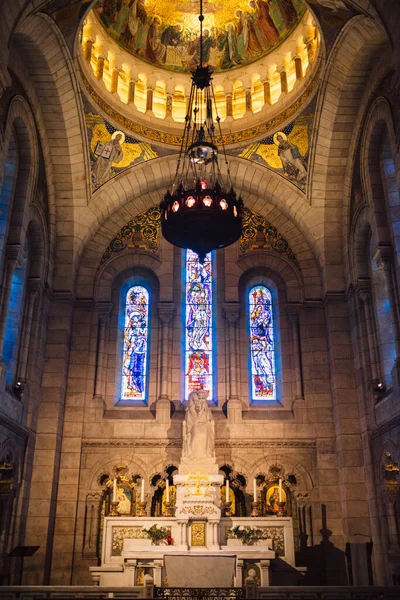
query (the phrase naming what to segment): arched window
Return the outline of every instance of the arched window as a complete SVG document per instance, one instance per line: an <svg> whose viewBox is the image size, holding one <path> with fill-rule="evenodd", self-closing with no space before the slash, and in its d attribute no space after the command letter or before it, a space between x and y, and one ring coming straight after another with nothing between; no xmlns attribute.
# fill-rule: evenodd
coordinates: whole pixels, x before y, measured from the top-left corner
<svg viewBox="0 0 400 600"><path fill-rule="evenodd" d="M212 317L212 260L211 253L207 254L203 264L200 264L197 254L191 250L186 250L185 291L186 306L185 319L185 398L188 399L189 394L195 390L204 390L207 394L207 401L214 400L213 387L213 352Z"/></svg>
<svg viewBox="0 0 400 600"><path fill-rule="evenodd" d="M148 328L149 318L149 292L147 288L141 285L134 285L128 289L125 299L124 332L123 343L122 371L121 392L121 400L131 400L146 401L147 397L148 350L149 338L149 332Z"/></svg>
<svg viewBox="0 0 400 600"><path fill-rule="evenodd" d="M273 319L272 300L272 296L270 290L266 287L262 285L258 285L251 288L248 295L249 311L250 368L251 376L251 401L261 401L276 400L276 384L275 351Z"/></svg>

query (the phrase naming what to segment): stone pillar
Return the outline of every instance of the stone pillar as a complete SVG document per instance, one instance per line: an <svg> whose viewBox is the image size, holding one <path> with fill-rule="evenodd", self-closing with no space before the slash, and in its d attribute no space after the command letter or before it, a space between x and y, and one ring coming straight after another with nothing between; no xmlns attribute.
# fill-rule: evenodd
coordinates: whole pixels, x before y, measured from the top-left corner
<svg viewBox="0 0 400 600"><path fill-rule="evenodd" d="M91 59L93 45L94 41L92 39L88 39L84 44L83 52L85 60L90 63Z"/></svg>
<svg viewBox="0 0 400 600"><path fill-rule="evenodd" d="M161 378L160 383L160 394L156 406L156 413L158 421L166 423L170 421L170 400L168 392L168 388L170 371L170 362L171 348L169 347L171 323L175 312L175 306L173 302L160 302L158 305L158 314L160 322L160 374Z"/></svg>
<svg viewBox="0 0 400 600"><path fill-rule="evenodd" d="M17 380L23 384L26 384L26 379L28 360L28 351L29 353L32 330L33 313L35 306L40 306L40 301L38 301L42 291L42 287L40 283L37 285L32 284L32 282L28 281L27 297L25 318L23 326L20 349L20 354L18 362Z"/></svg>
<svg viewBox="0 0 400 600"><path fill-rule="evenodd" d="M64 528L64 539L56 541L55 536L55 520L56 510L60 510L63 516L73 514L69 512L70 506L65 506L66 495L63 490L58 499L61 452L64 422L68 417L65 412L65 399L69 359L73 304L74 298L67 291L52 294L47 332L47 340L37 423L35 451L33 459L32 480L36 484L31 486L30 497L26 526L25 545L39 545L41 549L24 564L23 585L49 585L53 554L60 555L62 548L66 546L66 539L72 546L75 516L66 530L64 522L59 526ZM76 497L78 486L79 463L81 454L81 438L76 428L74 430L79 438L77 443L69 445L70 457L76 456L77 467L74 477L69 477L61 482L74 494L73 506L76 507ZM62 568L63 577L57 581L70 585L70 564L64 561ZM50 298L46 295L46 302L50 304ZM65 445L70 440L64 440ZM76 425L70 422L70 426Z"/></svg>
<svg viewBox="0 0 400 600"><path fill-rule="evenodd" d="M128 95L128 104L131 103L133 104L135 99L135 86L137 82L138 81L132 78L129 82Z"/></svg>
<svg viewBox="0 0 400 600"><path fill-rule="evenodd" d="M260 561L261 581L260 583L261 587L268 587L269 585L269 576L270 564L270 560L265 559Z"/></svg>
<svg viewBox="0 0 400 600"><path fill-rule="evenodd" d="M106 392L106 379L107 357L107 345L109 330L109 324L111 305L107 303L98 307L99 312L98 329L98 338L94 388L94 398L105 401Z"/></svg>
<svg viewBox="0 0 400 600"><path fill-rule="evenodd" d="M167 93L166 100L166 117L172 117L172 103L173 97L171 93Z"/></svg>
<svg viewBox="0 0 400 600"><path fill-rule="evenodd" d="M147 88L146 107L146 113L153 112L153 91L154 91L152 87L148 86Z"/></svg>
<svg viewBox="0 0 400 600"><path fill-rule="evenodd" d="M154 585L158 587L162 587L162 573L163 559L159 560L155 559L154 562Z"/></svg>
<svg viewBox="0 0 400 600"><path fill-rule="evenodd" d="M98 80L101 80L103 76L104 68L104 57L100 56L98 56L97 59L96 67L95 76Z"/></svg>
<svg viewBox="0 0 400 600"><path fill-rule="evenodd" d="M380 364L377 350L378 344L376 337L376 329L374 325L374 318L372 310L372 302L370 286L368 290L361 288L358 285L357 289L359 301L359 311L362 307L364 313L365 323L367 331L367 344L371 371L370 373L372 381L381 381Z"/></svg>
<svg viewBox="0 0 400 600"><path fill-rule="evenodd" d="M15 270L20 266L22 261L27 256L24 249L19 243L14 245L9 245L6 247L5 264L6 262L2 290L2 296L0 318L0 366L3 376L4 374L4 366L2 362L2 357L7 320L9 309L10 296L11 296L12 281Z"/></svg>
<svg viewBox="0 0 400 600"><path fill-rule="evenodd" d="M281 85L282 94L283 93L288 93L288 87L287 74L285 70L284 69L280 71Z"/></svg>
<svg viewBox="0 0 400 600"><path fill-rule="evenodd" d="M292 369L294 376L294 382L295 386L293 397L293 401L304 400L304 388L302 371L301 352L300 338L299 317L298 307L291 306L287 306L287 310L289 321L291 325L292 349Z"/></svg>
<svg viewBox="0 0 400 600"><path fill-rule="evenodd" d="M271 100L270 83L268 79L267 80L263 82L264 92L264 104L271 104Z"/></svg>
<svg viewBox="0 0 400 600"><path fill-rule="evenodd" d="M98 493L89 493L86 498L85 513L84 532L83 549L82 553L84 558L98 558L98 541L99 531L100 511L102 499L102 495Z"/></svg>
<svg viewBox="0 0 400 600"><path fill-rule="evenodd" d="M250 115L253 114L252 111L252 99L251 90L252 89L249 88L245 89L245 95L246 115Z"/></svg>
<svg viewBox="0 0 400 600"><path fill-rule="evenodd" d="M384 490L384 494L386 497L386 513L388 526L389 536L389 551L393 554L399 555L399 537L397 520L396 509L396 498L398 494L398 488L396 485L394 490L386 489Z"/></svg>
<svg viewBox="0 0 400 600"><path fill-rule="evenodd" d="M237 325L239 317L239 304L235 302L224 304L224 312L228 328L228 367L229 387L228 410L228 419L232 422L240 422L242 418L242 406L238 392L238 379L237 356L237 350L238 346L237 339Z"/></svg>
<svg viewBox="0 0 400 600"><path fill-rule="evenodd" d="M243 586L243 560L241 559L237 559L236 572L236 578L235 587L240 588Z"/></svg>
<svg viewBox="0 0 400 600"><path fill-rule="evenodd" d="M136 580L137 559L126 559L125 562L124 569L128 574L128 580L125 584L129 587L134 587L136 584L135 578Z"/></svg>
<svg viewBox="0 0 400 600"><path fill-rule="evenodd" d="M226 92L226 116L232 118L233 114L233 100L232 96L233 96L232 92Z"/></svg>
<svg viewBox="0 0 400 600"><path fill-rule="evenodd" d="M359 401L356 387L352 340L350 335L349 304L346 300L344 293L333 292L327 294L324 301L326 319L329 359L330 381L332 396L332 413L330 417L334 425L335 439L335 451L338 468L338 486L337 491L342 517L342 523L338 530L333 532L335 545L340 546L350 539L354 534L359 533L370 536L370 521L368 507L365 501L367 497L367 489L362 446ZM361 504L364 511L358 510ZM328 520L330 518L328 505ZM343 534L345 539L340 539Z"/></svg>
<svg viewBox="0 0 400 600"><path fill-rule="evenodd" d="M303 68L301 57L297 56L294 59L295 63L296 77L298 80L303 78L304 77Z"/></svg>

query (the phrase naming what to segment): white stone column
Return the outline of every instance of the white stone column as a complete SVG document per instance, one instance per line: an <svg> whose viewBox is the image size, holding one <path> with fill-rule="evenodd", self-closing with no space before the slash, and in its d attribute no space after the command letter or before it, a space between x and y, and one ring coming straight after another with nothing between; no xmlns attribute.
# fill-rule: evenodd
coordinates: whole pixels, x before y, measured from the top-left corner
<svg viewBox="0 0 400 600"><path fill-rule="evenodd" d="M376 337L376 329L374 326L374 321L371 303L372 301L370 288L369 290L363 289L358 289L358 294L364 313L365 321L367 332L367 338L368 350L370 361L371 375L372 381L380 381L381 375L379 367L380 363L377 351L377 347L378 345Z"/></svg>
<svg viewBox="0 0 400 600"><path fill-rule="evenodd" d="M128 573L128 580L126 584L128 587L132 587L136 585L135 578L136 580L137 559L126 559L125 562L124 568Z"/></svg>
<svg viewBox="0 0 400 600"><path fill-rule="evenodd" d="M242 421L242 404L239 397L238 390L238 367L237 369L238 360L237 325L239 317L239 304L235 302L223 304L224 312L227 323L228 337L228 374L229 380L228 417L229 421L236 423Z"/></svg>
<svg viewBox="0 0 400 600"><path fill-rule="evenodd" d="M157 401L156 408L157 421L168 423L170 419L170 400L168 392L168 388L170 369L170 361L171 349L169 345L171 325L175 311L175 304L172 302L160 302L158 305L158 313L160 324L160 394Z"/></svg>
<svg viewBox="0 0 400 600"><path fill-rule="evenodd" d="M269 580L270 560L264 560L260 561L261 582L260 583L261 587L268 587L269 585Z"/></svg>
<svg viewBox="0 0 400 600"><path fill-rule="evenodd" d="M106 378L107 356L107 345L109 330L109 325L111 306L109 303L105 303L96 307L99 312L98 327L98 338L95 375L94 390L94 398L104 400L106 393Z"/></svg>
<svg viewBox="0 0 400 600"><path fill-rule="evenodd" d="M40 306L40 298L43 287L40 282L34 282L28 281L28 287L26 307L25 317L23 327L20 349L20 353L18 363L17 380L23 384L25 384L26 380L28 360L28 353L30 348L32 331L33 313L35 306Z"/></svg>
<svg viewBox="0 0 400 600"><path fill-rule="evenodd" d="M288 305L287 310L288 317L291 325L292 351L292 368L294 376L294 389L293 400L304 400L304 390L301 363L300 327L300 321L298 307Z"/></svg>

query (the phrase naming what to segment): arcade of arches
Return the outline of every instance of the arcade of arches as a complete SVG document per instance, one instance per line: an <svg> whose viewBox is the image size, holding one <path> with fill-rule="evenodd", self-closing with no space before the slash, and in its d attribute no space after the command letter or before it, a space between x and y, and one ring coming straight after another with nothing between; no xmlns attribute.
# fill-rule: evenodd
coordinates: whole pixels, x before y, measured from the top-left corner
<svg viewBox="0 0 400 600"><path fill-rule="evenodd" d="M259 514L275 519L277 484L283 481L286 514L291 517L295 566L306 585L354 583L357 577L346 564L357 546L372 550L367 579L377 585L400 585L400 37L400 4L392 0L212 0L205 2L205 61L213 67L215 94L233 181L246 206L243 237L231 247L213 253L201 268L191 254L169 245L161 236L159 203L174 174L190 87L190 71L198 61L197 3L153 0L4 0L0 5L0 577L2 585L92 585L90 568L100 563L104 516L109 512L113 480L118 481L119 515L136 515L142 480L148 517L164 518L167 481L171 495L182 451L182 425L189 393L199 388L207 397L215 428L215 458L236 518L251 517L254 484L259 495ZM315 569L322 547L340 557L335 567ZM9 554L17 546L39 546L38 552L24 560Z"/></svg>

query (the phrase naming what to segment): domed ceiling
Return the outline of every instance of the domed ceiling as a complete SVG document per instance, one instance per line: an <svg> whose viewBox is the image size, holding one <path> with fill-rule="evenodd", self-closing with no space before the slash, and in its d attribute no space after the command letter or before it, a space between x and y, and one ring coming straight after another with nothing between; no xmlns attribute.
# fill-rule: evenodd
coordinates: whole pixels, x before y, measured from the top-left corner
<svg viewBox="0 0 400 600"><path fill-rule="evenodd" d="M95 6L95 11L107 33L131 54L145 61L175 72L188 72L194 69L199 62L199 0L100 0ZM211 65L216 73L249 64L265 56L285 40L299 23L307 8L302 0L203 0L204 23L203 28L203 63Z"/></svg>

